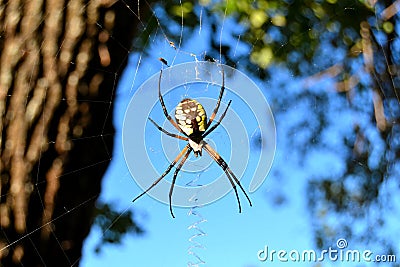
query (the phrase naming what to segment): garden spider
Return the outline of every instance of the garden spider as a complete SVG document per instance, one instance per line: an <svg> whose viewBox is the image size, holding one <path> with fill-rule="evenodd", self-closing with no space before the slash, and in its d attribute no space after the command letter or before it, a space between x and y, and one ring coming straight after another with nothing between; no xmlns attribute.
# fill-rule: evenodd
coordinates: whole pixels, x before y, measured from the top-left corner
<svg viewBox="0 0 400 267"><path fill-rule="evenodd" d="M161 69L158 84L158 90L159 100L165 116L168 120L183 136L171 133L165 130L150 118L148 118L160 131L167 135L182 140L189 142L182 150L165 171L158 179L154 181L152 185L134 199L133 202L145 194L155 186L167 175L180 159L182 159L175 170L169 193L169 206L172 217L175 218L172 208L171 199L177 175L192 151L197 158L198 155L202 156L202 149L204 149L218 165L222 168L233 188L235 193L239 208L239 214L241 211L241 206L236 186L238 185L246 197L251 207L252 205L251 201L237 178L222 157L203 139L217 128L226 114L232 100L230 100L225 110L218 121L211 127L210 126L214 119L218 111L225 88L225 77L223 67L222 70L222 84L216 106L208 122L205 109L198 101L187 98L182 100L177 106L175 110L175 122L170 116L165 106L163 98L161 94L161 85L162 71Z"/></svg>

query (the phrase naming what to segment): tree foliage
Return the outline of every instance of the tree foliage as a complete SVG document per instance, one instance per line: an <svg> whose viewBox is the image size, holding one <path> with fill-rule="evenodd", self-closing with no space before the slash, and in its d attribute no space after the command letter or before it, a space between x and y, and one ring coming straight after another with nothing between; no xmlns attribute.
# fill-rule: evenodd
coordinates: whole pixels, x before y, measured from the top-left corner
<svg viewBox="0 0 400 267"><path fill-rule="evenodd" d="M384 248L385 252L393 252L396 241L380 234L386 226L389 218L388 209L393 207L389 188L400 188L399 173L400 155L399 136L400 108L399 69L400 65L399 50L399 18L397 1L338 1L334 0L300 1L252 1L240 0L217 2L201 0L197 7L195 3L177 2L169 8L169 16L179 23L183 19L186 25L199 25L200 20L211 21L210 56L214 58L222 56L223 62L233 65L240 61L239 68L245 68L266 80L271 77L271 73L280 69L288 70L299 83L300 91L288 91L282 80L282 87L268 90L274 101L273 106L279 128L279 118L295 105L308 105L312 111L297 124L292 125L286 136L291 147L302 155L300 164L304 164L315 151L334 153L344 165L340 173L332 173L329 169L323 174L311 175L305 196L308 200L311 220L314 230L316 245L323 247L332 244L332 237L343 236L361 242L370 242ZM232 20L239 25L232 30L225 29L237 42L233 44L221 42L218 35L225 20ZM333 81L335 94L320 85L327 80ZM236 50L239 44L248 50L241 54ZM353 114L358 114L351 124L345 123ZM336 139L326 139L331 135ZM299 135L305 137L298 140Z"/></svg>
<svg viewBox="0 0 400 267"><path fill-rule="evenodd" d="M126 211L124 214L118 211L114 211L110 204L99 203L96 207L94 216L95 218L94 225L99 226L103 233L102 238L98 243L96 247L96 251L97 253L101 252L101 247L105 244L120 244L123 236L130 233L143 234L144 230L133 220L133 215L132 211Z"/></svg>

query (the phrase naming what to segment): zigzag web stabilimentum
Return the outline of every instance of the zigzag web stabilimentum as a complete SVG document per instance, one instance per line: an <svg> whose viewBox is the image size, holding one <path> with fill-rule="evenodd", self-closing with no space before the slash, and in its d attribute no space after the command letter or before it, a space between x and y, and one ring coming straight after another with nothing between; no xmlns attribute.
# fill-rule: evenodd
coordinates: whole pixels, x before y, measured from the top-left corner
<svg viewBox="0 0 400 267"><path fill-rule="evenodd" d="M208 221L201 215L199 211L201 206L196 205L197 199L196 195L193 195L189 201L193 203L193 207L190 208L188 212L188 216L192 218L195 221L186 228L188 229L192 235L190 236L188 240L190 244L188 248L187 253L193 258L187 262L187 266L190 267L199 266L207 263L199 256L199 249L206 249L202 242L201 238L207 235L201 228L201 224L202 224ZM190 181L187 185L189 186L193 186L197 187L202 185L196 183L201 175L202 174L198 174L194 180Z"/></svg>

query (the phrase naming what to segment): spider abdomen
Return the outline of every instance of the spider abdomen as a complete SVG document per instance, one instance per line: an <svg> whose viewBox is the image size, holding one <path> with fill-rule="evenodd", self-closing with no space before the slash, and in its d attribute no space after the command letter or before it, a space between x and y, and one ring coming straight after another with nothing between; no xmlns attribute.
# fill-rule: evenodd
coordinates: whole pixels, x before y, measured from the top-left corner
<svg viewBox="0 0 400 267"><path fill-rule="evenodd" d="M207 116L204 108L198 101L191 99L186 98L182 100L178 105L175 110L175 118L178 125L182 130L184 132L189 136L193 134L197 135L205 131L206 127Z"/></svg>

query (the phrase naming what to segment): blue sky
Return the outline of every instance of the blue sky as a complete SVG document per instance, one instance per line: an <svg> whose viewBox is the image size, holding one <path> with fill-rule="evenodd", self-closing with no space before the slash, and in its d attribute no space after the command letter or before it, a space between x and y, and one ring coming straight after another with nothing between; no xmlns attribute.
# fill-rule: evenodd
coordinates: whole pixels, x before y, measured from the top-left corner
<svg viewBox="0 0 400 267"><path fill-rule="evenodd" d="M324 175L328 169L332 173L340 176L344 169L339 145L341 136L351 130L354 114L343 108L343 100L331 94L328 114L341 115L342 120L337 121L335 117L328 119L333 122L321 138L326 139L327 148L320 150L311 150L305 158L293 144L299 144L311 134L306 129L289 135L290 126L302 121L306 115L311 122L317 118L314 114L318 108L318 103L298 102L281 108L271 88L277 88L284 82L286 92L296 94L303 90L300 80L295 79L291 73L278 68L271 80L263 81L253 80L262 90L272 109L287 110L275 117L277 137L277 147L274 161L270 174L259 189L249 195L254 207L249 207L243 195L240 194L243 212L239 215L235 195L231 192L214 203L195 209L207 221L197 225L207 234L194 239L205 248L196 248L192 250L205 261L207 266L253 267L270 265L277 266L292 265L291 263L273 262L261 262L257 257L257 253L265 247L276 250L306 250L315 249L312 225L306 197L308 179ZM135 219L147 232L142 236L126 235L121 245L105 245L99 254L94 253L94 248L101 238L102 232L94 226L85 244L81 266L95 266L187 266L189 262L195 262L196 258L188 253L188 248L193 245L188 239L197 233L195 229L189 229L200 217L188 214L191 209L174 207L175 219L171 218L168 206L146 195L133 204L131 200L142 191L129 173L123 154L122 135L123 120L130 100L141 84L153 75L159 73L162 64L157 59L162 56L171 64L193 61L194 57L182 52L176 53L163 38L153 40L148 49L150 56L145 59L133 53L117 90L114 122L117 129L113 159L103 182L103 190L99 200L114 204L119 211L134 210ZM207 51L206 43L208 34L206 22L197 36L187 41L182 49L199 55ZM218 131L210 137L222 150L222 155L228 156L230 148L235 145L224 141L224 129ZM154 153L150 155L160 173L169 165L157 159L163 155L154 145ZM155 106L152 118L161 123L164 120L158 106ZM322 84L327 91L333 85L328 80L309 90L320 90ZM229 41L228 29L236 26L226 22L222 37ZM321 266L342 266L343 263L334 263L325 260ZM313 262L296 262L296 266L318 266ZM246 190L250 182L246 174L241 180ZM172 98L166 98L166 104L172 107L176 105ZM332 247L336 248L336 240L344 236L332 236ZM282 204L276 204L281 196L285 196ZM246 47L237 47L238 51L245 52ZM229 91L222 101L227 102L229 98ZM248 116L241 119L248 121L255 118ZM149 138L147 145L152 146L153 139ZM255 168L254 163L250 161L249 168ZM206 89L203 94L211 94ZM138 126L138 130L143 131L142 127Z"/></svg>
<svg viewBox="0 0 400 267"><path fill-rule="evenodd" d="M137 220L146 230L146 234L140 237L127 236L124 240L122 245L104 247L101 254L97 255L93 253L93 248L97 243L101 234L100 229L93 229L90 236L86 242L82 266L110 266L111 262L115 266L125 266L130 259L139 266L185 266L187 262L197 260L188 254L188 248L191 244L188 239L197 231L186 229L199 219L195 216L188 216L189 209L175 208L176 219L172 219L169 213L168 206L147 196L132 204L132 199L142 191L130 176L123 157L121 136L122 124L129 98L132 94L131 87L135 90L143 81L159 71L160 63L156 62L149 64L143 62L140 68L149 71L142 72L132 82L134 67L137 60L133 57L119 87L116 105L115 124L117 129L116 142L112 163L104 180L101 200L113 203L121 210L133 209ZM241 194L241 198L243 213L238 213L236 200L232 192L218 201L197 210L207 221L198 226L207 234L195 240L206 248L194 250L210 266L261 266L256 253L266 245L279 249L307 249L312 248L312 237L304 211L306 204L303 197L305 177L297 174L295 180L290 184L285 184L281 189L299 197L291 200L291 204L278 208L271 204L266 196L271 189L271 181L268 177L259 190L253 193L249 194L254 206L250 208ZM280 151L278 143L277 161L286 160ZM249 185L249 180L243 177L242 182L246 190Z"/></svg>

